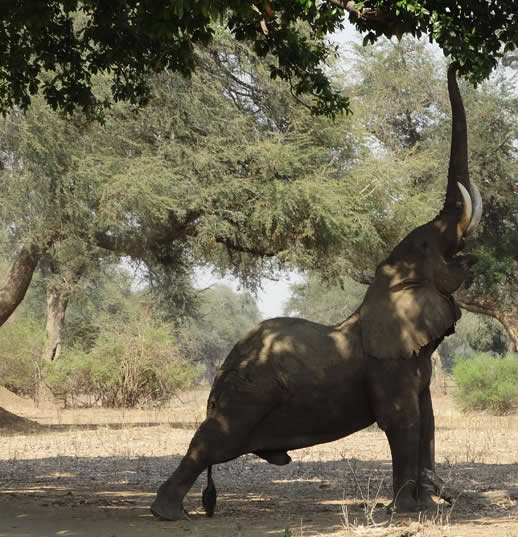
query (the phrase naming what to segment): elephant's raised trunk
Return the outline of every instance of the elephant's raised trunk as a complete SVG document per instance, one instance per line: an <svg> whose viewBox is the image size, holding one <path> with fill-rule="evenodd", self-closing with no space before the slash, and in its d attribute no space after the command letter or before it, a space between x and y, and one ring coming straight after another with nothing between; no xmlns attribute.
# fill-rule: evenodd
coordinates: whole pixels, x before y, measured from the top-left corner
<svg viewBox="0 0 518 537"><path fill-rule="evenodd" d="M452 123L451 144L446 197L442 214L455 215L456 227L455 232L457 245L461 238L471 234L480 221L482 210L482 200L478 189L475 185L470 183L468 164L467 126L464 106L456 78L456 64L451 64L448 69L448 89L452 114ZM448 225L453 240L454 226L450 219L451 225ZM462 201L462 209L458 203Z"/></svg>
<svg viewBox="0 0 518 537"><path fill-rule="evenodd" d="M468 162L467 128L465 112L461 95L458 86L456 78L456 68L455 64L450 64L448 71L448 89L452 115L452 127L450 156L448 174L448 182L445 203L443 208L447 211L455 211L457 207L457 201L460 201L457 183L461 183L472 196L469 177Z"/></svg>

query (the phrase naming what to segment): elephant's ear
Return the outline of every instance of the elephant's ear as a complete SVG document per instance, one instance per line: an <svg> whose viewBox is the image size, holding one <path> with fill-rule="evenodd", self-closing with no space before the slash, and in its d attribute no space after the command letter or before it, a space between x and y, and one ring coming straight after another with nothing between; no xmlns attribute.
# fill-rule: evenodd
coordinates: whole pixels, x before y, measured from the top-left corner
<svg viewBox="0 0 518 537"><path fill-rule="evenodd" d="M377 278L369 288L360 309L361 332L364 351L370 356L381 359L409 359L416 355L420 349L429 343L450 333L461 314L451 298L443 295L430 284L426 285L413 281L404 281L394 286L388 286L385 278Z"/></svg>

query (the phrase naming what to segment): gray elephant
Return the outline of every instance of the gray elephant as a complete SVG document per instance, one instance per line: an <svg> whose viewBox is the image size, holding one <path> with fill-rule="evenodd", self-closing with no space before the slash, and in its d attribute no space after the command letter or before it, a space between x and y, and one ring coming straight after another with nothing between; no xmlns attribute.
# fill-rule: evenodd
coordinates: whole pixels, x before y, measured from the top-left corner
<svg viewBox="0 0 518 537"><path fill-rule="evenodd" d="M430 392L431 356L444 337L452 333L460 312L452 296L466 278L472 258L457 255L466 237L479 222L482 209L480 195L474 185L470 185L467 164L467 140L465 114L453 67L447 74L452 112L452 140L446 200L443 209L435 219L415 229L396 246L388 258L380 265L360 307L354 314L337 326L325 326L297 318L278 318L263 322L237 343L218 372L208 399L207 416L196 432L184 457L170 478L161 485L151 508L156 516L169 520L185 519L183 498L204 469L208 469L208 484L203 494L203 505L209 517L214 511L217 496L210 467L251 452L277 466L290 463L289 451L339 439L377 422L388 438L392 455L394 499L389 507L402 512L418 511L433 503L425 475L434 469L434 418Z"/></svg>

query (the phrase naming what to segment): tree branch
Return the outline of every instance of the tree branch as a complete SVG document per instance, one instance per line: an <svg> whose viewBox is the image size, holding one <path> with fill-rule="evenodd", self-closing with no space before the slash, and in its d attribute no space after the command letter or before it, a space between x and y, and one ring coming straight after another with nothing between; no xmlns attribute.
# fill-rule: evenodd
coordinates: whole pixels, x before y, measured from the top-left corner
<svg viewBox="0 0 518 537"><path fill-rule="evenodd" d="M273 257L279 253L272 250L264 249L258 247L248 247L238 244L234 242L228 238L216 237L214 242L225 245L229 251L245 253L259 257Z"/></svg>
<svg viewBox="0 0 518 537"><path fill-rule="evenodd" d="M393 24L399 21L394 14L388 12L384 12L377 9L369 8L365 7L361 9L357 9L355 1L327 0L331 4L343 9L349 13L362 20L369 23L386 25L387 24Z"/></svg>
<svg viewBox="0 0 518 537"><path fill-rule="evenodd" d="M107 231L97 231L94 235L95 242L97 246L120 255L126 255L139 259L143 259L147 252L152 252L164 246L170 245L176 241L183 240L189 233L190 226L202 215L202 211L196 210L187 212L182 222L175 221L177 216L172 212L170 214L171 228L162 230L152 235L144 241L141 236L134 234L112 235Z"/></svg>
<svg viewBox="0 0 518 537"><path fill-rule="evenodd" d="M24 244L13 263L5 280L0 290L0 326L8 319L22 301L30 284L34 272L42 255L41 249L37 246L33 244Z"/></svg>
<svg viewBox="0 0 518 537"><path fill-rule="evenodd" d="M456 297L456 301L459 306L467 311L492 317L501 323L506 331L512 343L510 350L518 352L518 312L511 310L501 310L497 301L494 297L476 297L465 290L461 290Z"/></svg>

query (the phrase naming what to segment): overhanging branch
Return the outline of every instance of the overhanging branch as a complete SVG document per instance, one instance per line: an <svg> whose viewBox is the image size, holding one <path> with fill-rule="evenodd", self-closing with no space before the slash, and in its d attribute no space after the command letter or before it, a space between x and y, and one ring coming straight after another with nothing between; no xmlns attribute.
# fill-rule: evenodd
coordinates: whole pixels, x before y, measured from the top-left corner
<svg viewBox="0 0 518 537"><path fill-rule="evenodd" d="M216 237L214 242L225 245L229 251L233 252L237 252L244 253L259 257L274 257L279 253L271 250L259 247L248 247L237 243L228 238Z"/></svg>
<svg viewBox="0 0 518 537"><path fill-rule="evenodd" d="M357 2L353 1L331 0L326 0L331 4L343 9L354 16L363 21L374 24L380 24L384 25L397 23L398 19L395 15L389 12L377 10L379 9L365 7L360 9L355 6Z"/></svg>
<svg viewBox="0 0 518 537"><path fill-rule="evenodd" d="M6 321L22 301L30 284L34 272L42 254L42 249L36 245L32 244L25 244L19 251L14 261L0 290L0 326Z"/></svg>

